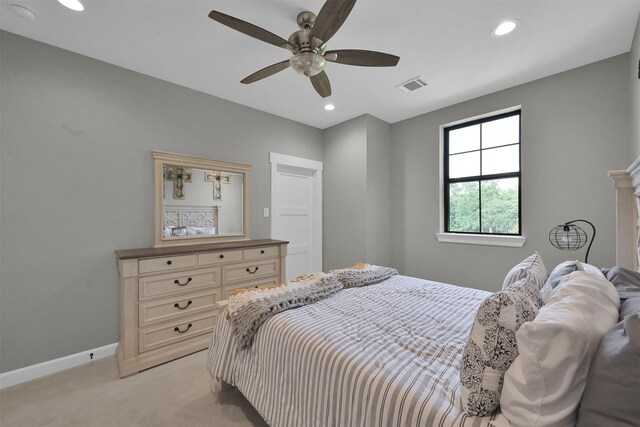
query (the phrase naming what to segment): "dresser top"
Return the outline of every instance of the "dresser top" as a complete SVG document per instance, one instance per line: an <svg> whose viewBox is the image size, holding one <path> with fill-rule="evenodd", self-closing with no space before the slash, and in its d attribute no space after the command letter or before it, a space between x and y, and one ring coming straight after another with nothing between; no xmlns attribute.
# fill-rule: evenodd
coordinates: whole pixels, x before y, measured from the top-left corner
<svg viewBox="0 0 640 427"><path fill-rule="evenodd" d="M181 246L150 248L146 248L119 250L115 251L117 258L121 260L139 258L161 256L189 253L249 248L265 246L270 246L280 244L288 244L288 241L265 239L258 239L256 240L246 240L231 242L187 245Z"/></svg>

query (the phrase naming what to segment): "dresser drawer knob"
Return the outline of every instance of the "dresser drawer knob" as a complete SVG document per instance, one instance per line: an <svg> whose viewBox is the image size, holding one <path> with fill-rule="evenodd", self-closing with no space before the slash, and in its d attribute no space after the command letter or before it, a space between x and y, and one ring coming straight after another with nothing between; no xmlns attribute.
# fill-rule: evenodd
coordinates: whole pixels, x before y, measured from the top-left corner
<svg viewBox="0 0 640 427"><path fill-rule="evenodd" d="M220 254L219 257L221 259L225 258L224 257L224 254Z"/></svg>
<svg viewBox="0 0 640 427"><path fill-rule="evenodd" d="M192 302L190 299L184 307L182 307L178 304L180 303L176 303L175 302L174 307L180 309L178 310L183 310L189 307L192 303Z"/></svg>
<svg viewBox="0 0 640 427"><path fill-rule="evenodd" d="M192 326L192 324L190 322L185 330L180 330L180 328L179 327L175 327L174 330L175 331L179 333L186 333Z"/></svg>
<svg viewBox="0 0 640 427"><path fill-rule="evenodd" d="M263 250L261 250L260 253L263 254L266 252Z"/></svg>
<svg viewBox="0 0 640 427"><path fill-rule="evenodd" d="M257 272L259 268L257 265L253 271L252 272L250 268L246 268L246 272L251 273L249 274L253 274Z"/></svg>
<svg viewBox="0 0 640 427"><path fill-rule="evenodd" d="M167 260L166 263L167 265L171 265L172 263L172 261L171 260Z"/></svg>
<svg viewBox="0 0 640 427"><path fill-rule="evenodd" d="M191 282L192 280L191 276L190 278L189 276L187 280L185 283L180 283L179 279L174 280L174 283L178 285L179 286L185 286Z"/></svg>

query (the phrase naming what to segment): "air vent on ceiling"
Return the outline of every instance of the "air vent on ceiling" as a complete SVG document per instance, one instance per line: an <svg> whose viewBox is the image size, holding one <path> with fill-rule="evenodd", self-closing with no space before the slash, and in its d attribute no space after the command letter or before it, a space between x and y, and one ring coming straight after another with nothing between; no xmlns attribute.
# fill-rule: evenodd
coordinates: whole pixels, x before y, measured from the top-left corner
<svg viewBox="0 0 640 427"><path fill-rule="evenodd" d="M421 88L427 85L422 79L418 76L396 86L398 88L402 91L405 92L411 92Z"/></svg>

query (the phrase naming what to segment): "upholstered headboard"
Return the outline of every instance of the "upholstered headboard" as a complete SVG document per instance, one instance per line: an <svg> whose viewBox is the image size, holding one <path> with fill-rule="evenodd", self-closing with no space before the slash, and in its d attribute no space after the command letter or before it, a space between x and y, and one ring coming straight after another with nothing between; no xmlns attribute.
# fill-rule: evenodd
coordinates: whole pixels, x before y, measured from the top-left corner
<svg viewBox="0 0 640 427"><path fill-rule="evenodd" d="M164 207L164 227L178 227L185 226L192 227L215 228L217 233L218 228L219 206L196 206L174 205L168 205Z"/></svg>
<svg viewBox="0 0 640 427"><path fill-rule="evenodd" d="M613 181L616 192L616 265L639 271L640 259L640 243L639 239L640 233L640 157L630 167L625 170L620 170L610 171L609 175Z"/></svg>

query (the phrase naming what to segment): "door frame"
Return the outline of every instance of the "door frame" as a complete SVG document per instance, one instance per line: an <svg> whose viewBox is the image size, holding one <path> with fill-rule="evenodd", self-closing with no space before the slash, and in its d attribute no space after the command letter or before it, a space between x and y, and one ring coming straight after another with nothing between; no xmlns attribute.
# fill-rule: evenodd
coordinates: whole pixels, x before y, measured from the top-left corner
<svg viewBox="0 0 640 427"><path fill-rule="evenodd" d="M278 166L282 165L306 169L312 172L313 186L312 208L313 216L313 248L314 254L312 262L313 268L313 272L321 272L323 267L322 260L322 184L323 162L293 156L270 152L271 176L271 237L276 239L277 223L280 217L280 211L277 203L274 202L278 200L278 190L275 185L277 177Z"/></svg>

